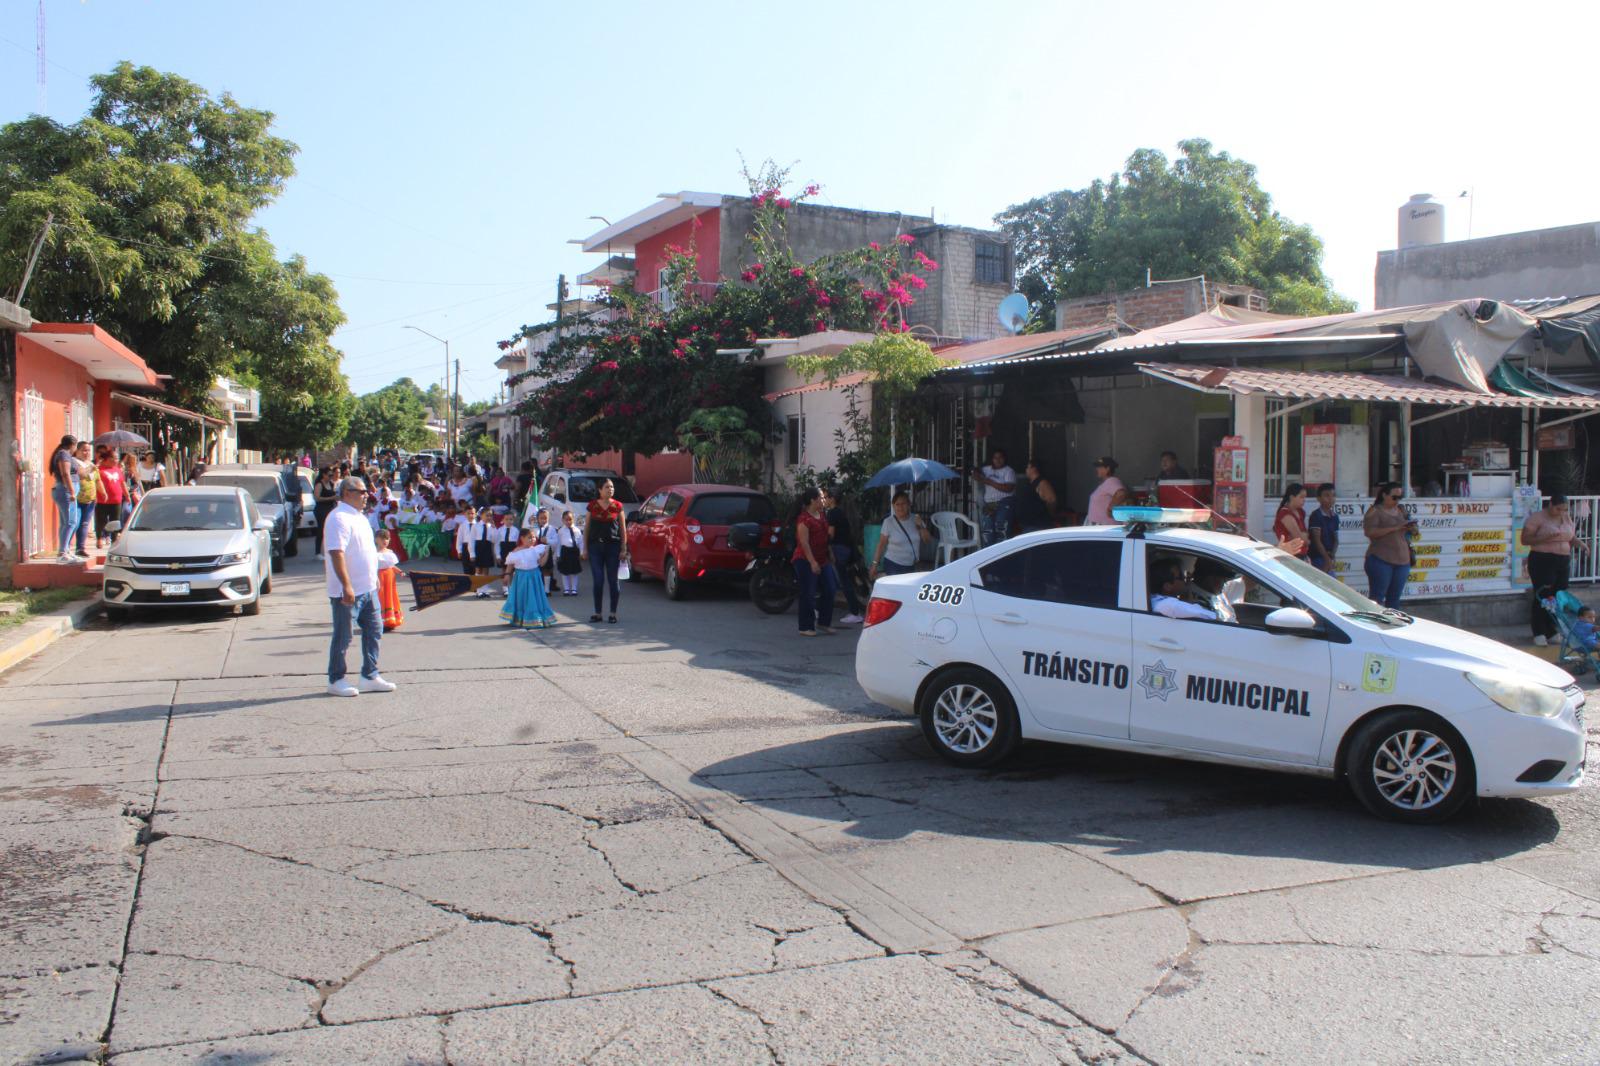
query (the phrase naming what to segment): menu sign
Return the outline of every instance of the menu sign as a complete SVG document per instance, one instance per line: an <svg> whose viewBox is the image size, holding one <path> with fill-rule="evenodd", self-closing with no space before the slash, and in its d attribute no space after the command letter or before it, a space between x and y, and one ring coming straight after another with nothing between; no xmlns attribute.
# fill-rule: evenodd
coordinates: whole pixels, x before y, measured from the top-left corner
<svg viewBox="0 0 1600 1066"><path fill-rule="evenodd" d="M1305 427L1302 436L1302 478L1307 487L1336 482L1337 424L1319 424Z"/></svg>
<svg viewBox="0 0 1600 1066"><path fill-rule="evenodd" d="M1510 588L1514 564L1512 507L1510 499L1480 500L1453 498L1407 500L1403 505L1419 525L1412 544L1416 557L1405 592L1405 596L1439 596L1462 595ZM1367 581L1363 566L1367 543L1362 528L1362 518L1371 504L1370 500L1339 501L1334 507L1340 516L1340 542L1335 557L1335 574L1354 588L1367 592Z"/></svg>

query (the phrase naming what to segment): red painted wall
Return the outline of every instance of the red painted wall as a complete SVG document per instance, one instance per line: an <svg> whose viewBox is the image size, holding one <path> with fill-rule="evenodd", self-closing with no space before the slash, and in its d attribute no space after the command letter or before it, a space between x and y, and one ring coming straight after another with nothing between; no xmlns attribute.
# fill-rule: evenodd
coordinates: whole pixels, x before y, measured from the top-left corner
<svg viewBox="0 0 1600 1066"><path fill-rule="evenodd" d="M54 481L48 469L48 464L63 434L67 433L68 413L72 399L87 401L91 379L85 369L76 363L61 357L24 335L18 335L17 340L15 408L20 432L25 393L31 389L43 395L43 451L44 477L43 524L45 549L51 552L59 517L50 494ZM95 406L99 408L103 396L109 394L109 387L103 384L95 388ZM110 426L97 421L97 432ZM19 560L23 560L19 541Z"/></svg>
<svg viewBox="0 0 1600 1066"><path fill-rule="evenodd" d="M638 242L635 251L637 291L651 292L659 287L659 272L666 261L666 249L670 244L688 248L693 242L701 280L719 281L720 243L720 208L708 208L697 216L657 235Z"/></svg>

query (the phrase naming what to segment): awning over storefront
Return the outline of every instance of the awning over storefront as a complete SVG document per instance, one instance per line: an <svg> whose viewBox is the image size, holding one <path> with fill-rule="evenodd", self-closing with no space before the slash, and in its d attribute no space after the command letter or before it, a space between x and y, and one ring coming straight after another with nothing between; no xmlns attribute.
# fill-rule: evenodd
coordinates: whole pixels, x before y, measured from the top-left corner
<svg viewBox="0 0 1600 1066"><path fill-rule="evenodd" d="M173 417L216 427L222 427L228 425L225 420L191 411L154 400L148 397L119 391L113 391L110 398L159 412Z"/></svg>
<svg viewBox="0 0 1600 1066"><path fill-rule="evenodd" d="M1153 378L1215 395L1260 395L1291 400L1382 402L1457 408L1476 407L1557 409L1575 412L1600 412L1600 397L1579 395L1516 395L1499 392L1480 392L1456 386L1395 375L1221 367L1195 364L1137 363L1137 369Z"/></svg>

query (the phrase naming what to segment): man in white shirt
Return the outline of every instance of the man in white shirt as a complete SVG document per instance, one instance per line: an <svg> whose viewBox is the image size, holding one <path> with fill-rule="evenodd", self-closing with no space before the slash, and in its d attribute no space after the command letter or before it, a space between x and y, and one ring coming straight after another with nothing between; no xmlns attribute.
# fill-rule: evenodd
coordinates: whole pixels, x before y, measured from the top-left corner
<svg viewBox="0 0 1600 1066"><path fill-rule="evenodd" d="M982 542L985 547L1000 542L1009 537L1014 505L1016 473L1008 466L1006 452L996 448L992 453L990 463L973 476L973 480L983 486L983 503Z"/></svg>
<svg viewBox="0 0 1600 1066"><path fill-rule="evenodd" d="M392 692L396 686L378 675L378 657L382 628L381 612L377 597L378 556L371 526L362 509L367 493L366 483L359 477L346 477L337 484L339 503L326 519L323 535L327 589L332 611L333 631L330 645L328 693L339 696L352 696L368 692ZM353 624L361 629L362 667L358 686L346 680L346 653L352 638Z"/></svg>
<svg viewBox="0 0 1600 1066"><path fill-rule="evenodd" d="M1156 590L1151 597L1151 609L1156 613L1175 619L1219 620L1217 613L1213 610L1181 599L1187 583L1176 561L1168 560L1159 563L1151 569L1149 584L1151 588Z"/></svg>

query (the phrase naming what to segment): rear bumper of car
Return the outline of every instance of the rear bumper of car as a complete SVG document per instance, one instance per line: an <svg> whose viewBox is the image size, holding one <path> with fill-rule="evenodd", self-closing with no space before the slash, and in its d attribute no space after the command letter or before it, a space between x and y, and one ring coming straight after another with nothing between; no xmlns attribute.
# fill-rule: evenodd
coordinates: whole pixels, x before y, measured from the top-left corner
<svg viewBox="0 0 1600 1066"><path fill-rule="evenodd" d="M872 629L866 629L859 638L856 654L856 679L867 696L874 701L906 714L914 714L916 693L927 671L926 665L920 667L891 640L873 633Z"/></svg>
<svg viewBox="0 0 1600 1066"><path fill-rule="evenodd" d="M107 605L145 608L206 605L230 607L254 602L260 595L251 564L246 562L205 571L139 572L129 567L107 565L102 584L102 600ZM183 595L163 595L162 586L187 581L190 591Z"/></svg>
<svg viewBox="0 0 1600 1066"><path fill-rule="evenodd" d="M694 581L742 581L748 579L748 570L753 557L750 553L726 550L713 550L694 555L687 555L679 561L679 572L682 579Z"/></svg>

